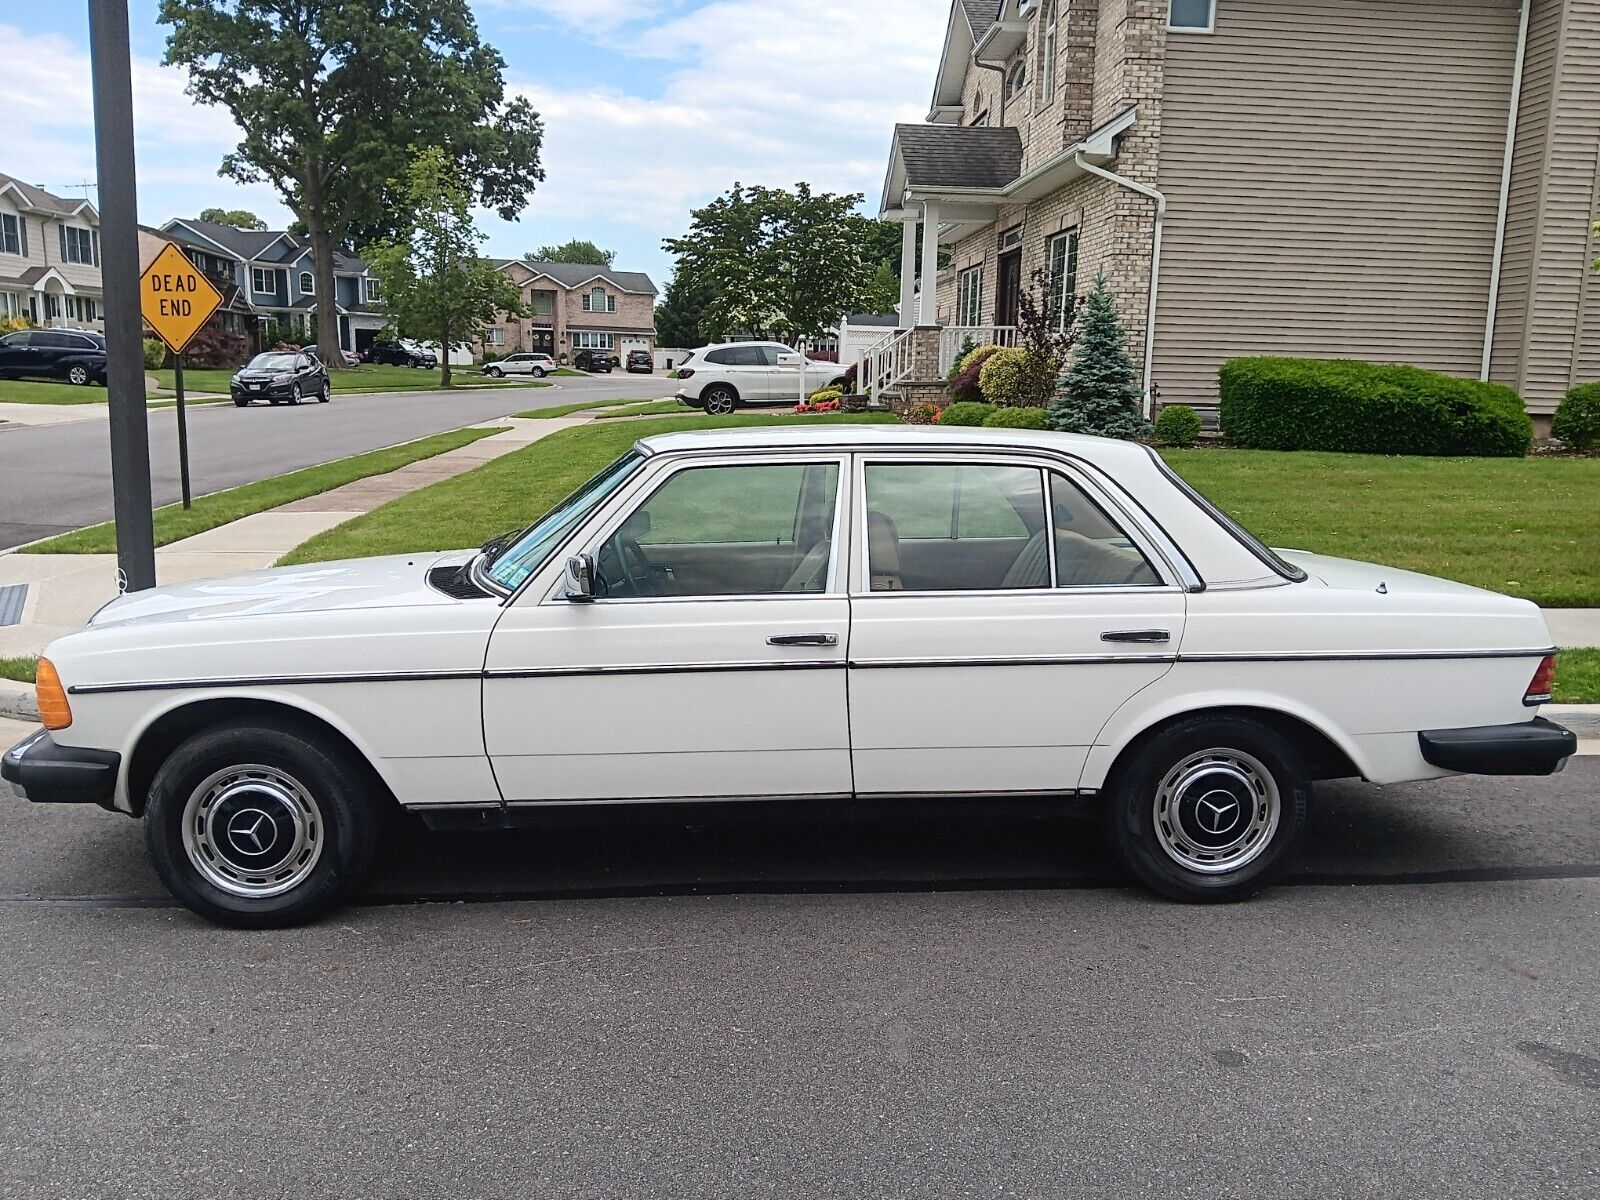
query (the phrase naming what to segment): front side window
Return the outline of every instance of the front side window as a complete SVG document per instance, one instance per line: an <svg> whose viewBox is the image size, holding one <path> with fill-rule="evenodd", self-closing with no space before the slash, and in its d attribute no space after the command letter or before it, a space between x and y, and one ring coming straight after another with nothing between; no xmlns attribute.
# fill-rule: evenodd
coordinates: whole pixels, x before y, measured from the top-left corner
<svg viewBox="0 0 1600 1200"><path fill-rule="evenodd" d="M0 252L19 256L24 254L22 239L22 219L12 214L2 214L0 218Z"/></svg>
<svg viewBox="0 0 1600 1200"><path fill-rule="evenodd" d="M636 451L629 451L583 485L529 527L492 540L485 548L485 572L489 580L508 594L514 591L547 561L556 548L579 523L637 472L645 458Z"/></svg>
<svg viewBox="0 0 1600 1200"><path fill-rule="evenodd" d="M957 322L959 326L973 327L981 324L982 296L982 266L975 266L962 271L958 279Z"/></svg>
<svg viewBox="0 0 1600 1200"><path fill-rule="evenodd" d="M1065 331L1071 323L1073 306L1075 301L1079 235L1077 230L1070 230L1051 238L1049 245L1050 312L1060 330Z"/></svg>
<svg viewBox="0 0 1600 1200"><path fill-rule="evenodd" d="M694 467L674 473L597 548L597 594L606 598L740 596L822 593L826 590L832 553L839 464L829 462Z"/></svg>
<svg viewBox="0 0 1600 1200"><path fill-rule="evenodd" d="M1214 29L1215 0L1172 0L1169 12L1169 29L1193 32L1210 32Z"/></svg>
<svg viewBox="0 0 1600 1200"><path fill-rule="evenodd" d="M877 464L866 469L868 583L872 592L1047 589L1052 587L1155 586L1160 581L1139 549L1094 501L1066 476L1036 467L987 464Z"/></svg>

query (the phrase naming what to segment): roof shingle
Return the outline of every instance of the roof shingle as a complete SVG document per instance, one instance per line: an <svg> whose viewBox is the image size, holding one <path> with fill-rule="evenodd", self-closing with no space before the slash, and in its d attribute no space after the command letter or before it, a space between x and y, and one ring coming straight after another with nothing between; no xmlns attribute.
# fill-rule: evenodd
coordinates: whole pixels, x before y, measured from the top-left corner
<svg viewBox="0 0 1600 1200"><path fill-rule="evenodd" d="M903 124L895 126L895 138L905 168L907 187L939 187L1000 188L1014 181L1021 173L1022 145L1019 130L1009 127L976 127L941 124Z"/></svg>

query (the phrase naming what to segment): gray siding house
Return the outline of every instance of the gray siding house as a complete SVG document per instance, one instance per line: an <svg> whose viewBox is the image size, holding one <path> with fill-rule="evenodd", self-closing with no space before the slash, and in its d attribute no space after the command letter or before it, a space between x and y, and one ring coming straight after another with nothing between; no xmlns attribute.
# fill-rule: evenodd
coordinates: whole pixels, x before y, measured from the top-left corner
<svg viewBox="0 0 1600 1200"><path fill-rule="evenodd" d="M953 0L928 121L895 128L881 211L906 223L899 346L879 344L879 379L914 393L968 332L1004 341L1015 322L1018 290L1043 268L1061 314L1102 267L1114 286L1151 403L1215 404L1219 364L1241 354L1296 354L1403 362L1516 386L1534 415L1550 414L1569 385L1600 378L1600 300L1590 267L1597 250L1591 228L1600 196L1600 0ZM951 265L940 273L926 245L919 273L916 227L936 228ZM915 325L944 327L937 346L912 346ZM919 298L917 275L938 279Z"/></svg>

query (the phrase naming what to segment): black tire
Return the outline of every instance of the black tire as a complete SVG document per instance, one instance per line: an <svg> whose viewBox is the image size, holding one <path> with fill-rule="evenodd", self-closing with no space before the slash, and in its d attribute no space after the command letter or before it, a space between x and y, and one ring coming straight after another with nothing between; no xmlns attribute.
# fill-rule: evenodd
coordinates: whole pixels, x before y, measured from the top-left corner
<svg viewBox="0 0 1600 1200"><path fill-rule="evenodd" d="M502 378L504 373L501 368L494 366L486 367L484 373L494 378Z"/></svg>
<svg viewBox="0 0 1600 1200"><path fill-rule="evenodd" d="M248 406L250 402L247 398L235 398L234 402L237 407L243 408Z"/></svg>
<svg viewBox="0 0 1600 1200"><path fill-rule="evenodd" d="M301 403L302 399L301 389L299 384L295 382L291 387L287 403L297 406Z"/></svg>
<svg viewBox="0 0 1600 1200"><path fill-rule="evenodd" d="M725 384L713 384L702 393L702 406L707 415L730 415L739 407L739 398L735 389Z"/></svg>
<svg viewBox="0 0 1600 1200"><path fill-rule="evenodd" d="M545 368L536 366L532 368L532 375L537 378L544 378L546 374Z"/></svg>
<svg viewBox="0 0 1600 1200"><path fill-rule="evenodd" d="M328 403L331 399L331 380L324 379L320 392L317 397L319 403Z"/></svg>
<svg viewBox="0 0 1600 1200"><path fill-rule="evenodd" d="M92 378L91 373L87 367L80 364L74 364L67 369L67 380L74 385L85 386L89 384Z"/></svg>
<svg viewBox="0 0 1600 1200"><path fill-rule="evenodd" d="M1304 828L1310 792L1309 775L1301 753L1291 741L1263 723L1249 718L1197 716L1179 721L1131 749L1117 768L1107 789L1105 815L1109 838L1131 871L1150 889L1170 899L1192 903L1235 901L1254 895L1272 883L1292 861Z"/></svg>
<svg viewBox="0 0 1600 1200"><path fill-rule="evenodd" d="M370 769L342 747L328 744L295 723L278 718L222 723L198 732L181 744L159 768L151 785L145 819L147 844L158 876L179 901L208 920L241 928L279 928L309 921L335 906L364 875L372 856L383 814ZM269 789L228 782L227 772L247 768L276 773L296 784L313 806L302 824L315 832L302 839L289 816L294 806ZM240 894L251 887L261 890L271 883L237 883L228 891L196 863L209 861L211 876L249 880L245 867L264 865L270 874L303 875L279 895ZM267 855L287 842L290 852L282 864L244 862L246 844L260 845L264 835ZM271 781L290 799L304 800L275 780ZM230 837L230 843L211 845L211 837Z"/></svg>

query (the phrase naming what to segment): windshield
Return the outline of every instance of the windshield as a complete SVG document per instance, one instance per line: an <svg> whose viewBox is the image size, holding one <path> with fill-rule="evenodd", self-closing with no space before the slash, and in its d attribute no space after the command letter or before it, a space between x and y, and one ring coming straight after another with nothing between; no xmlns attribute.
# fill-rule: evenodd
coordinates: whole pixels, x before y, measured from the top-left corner
<svg viewBox="0 0 1600 1200"><path fill-rule="evenodd" d="M292 353L281 352L258 354L248 365L247 369L258 370L293 370L296 360L296 355Z"/></svg>
<svg viewBox="0 0 1600 1200"><path fill-rule="evenodd" d="M516 535L503 539L504 546L489 545L486 575L492 582L508 591L513 591L546 561L567 534L599 504L625 482L643 462L645 456L631 450L579 488L535 523Z"/></svg>

